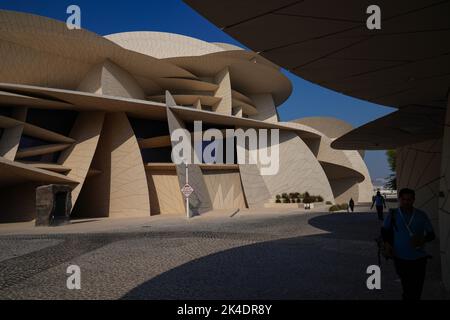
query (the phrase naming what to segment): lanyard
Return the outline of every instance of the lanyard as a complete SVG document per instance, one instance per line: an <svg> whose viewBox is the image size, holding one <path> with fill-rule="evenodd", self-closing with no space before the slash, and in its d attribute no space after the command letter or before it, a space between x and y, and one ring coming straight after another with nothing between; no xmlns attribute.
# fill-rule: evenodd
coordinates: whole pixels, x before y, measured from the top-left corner
<svg viewBox="0 0 450 320"><path fill-rule="evenodd" d="M413 214L409 222L410 223L406 223L406 221L402 212L400 208L398 208L398 210L406 227L408 231L410 236L412 237L415 234L411 231L410 226L414 219L416 211L414 209Z"/></svg>

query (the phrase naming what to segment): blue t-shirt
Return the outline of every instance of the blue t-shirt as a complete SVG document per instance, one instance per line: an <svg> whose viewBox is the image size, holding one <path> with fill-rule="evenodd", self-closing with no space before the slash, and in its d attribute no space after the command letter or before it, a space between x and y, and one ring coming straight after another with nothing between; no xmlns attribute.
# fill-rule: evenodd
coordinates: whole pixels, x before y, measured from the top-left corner
<svg viewBox="0 0 450 320"><path fill-rule="evenodd" d="M396 230L394 227L394 248L395 256L401 259L410 260L414 260L425 257L428 255L423 247L419 248L414 248L411 244L410 230L415 235L425 235L434 231L431 223L425 212L424 212L415 208L413 214L404 213L398 209L391 212L395 214ZM391 214L389 214L384 221L384 228L389 229L391 226ZM407 224L409 224L409 231L407 225Z"/></svg>
<svg viewBox="0 0 450 320"><path fill-rule="evenodd" d="M385 199L381 196L377 196L379 195L375 196L375 200L374 198L375 204L377 206L383 206L384 200Z"/></svg>

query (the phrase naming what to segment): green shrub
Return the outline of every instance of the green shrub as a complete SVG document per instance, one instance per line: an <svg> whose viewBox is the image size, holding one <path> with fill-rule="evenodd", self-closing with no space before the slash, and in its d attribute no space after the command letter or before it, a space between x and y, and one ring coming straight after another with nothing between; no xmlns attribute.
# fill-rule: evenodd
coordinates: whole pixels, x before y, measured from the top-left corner
<svg viewBox="0 0 450 320"><path fill-rule="evenodd" d="M340 209L338 205L332 205L329 209L330 213L331 212L339 211Z"/></svg>
<svg viewBox="0 0 450 320"><path fill-rule="evenodd" d="M285 193L279 194L276 195L276 203L302 203L308 204L316 202L322 202L324 201L323 197L319 195L319 196L312 195L308 192L301 193L297 192ZM331 202L327 204L331 204Z"/></svg>
<svg viewBox="0 0 450 320"><path fill-rule="evenodd" d="M314 200L311 196L307 195L309 196L305 196L303 199L303 203L308 204L313 203L314 201Z"/></svg>
<svg viewBox="0 0 450 320"><path fill-rule="evenodd" d="M343 210L348 210L348 205L349 204L346 203L342 204L332 205L329 209L330 212L338 211Z"/></svg>
<svg viewBox="0 0 450 320"><path fill-rule="evenodd" d="M332 205L332 202L330 201L326 201L326 205Z"/></svg>

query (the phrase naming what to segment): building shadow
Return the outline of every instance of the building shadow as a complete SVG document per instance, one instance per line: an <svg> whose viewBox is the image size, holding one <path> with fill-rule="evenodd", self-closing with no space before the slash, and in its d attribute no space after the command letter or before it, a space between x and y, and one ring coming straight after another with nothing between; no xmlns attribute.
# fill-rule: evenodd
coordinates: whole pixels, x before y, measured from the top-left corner
<svg viewBox="0 0 450 320"><path fill-rule="evenodd" d="M225 299L267 299L271 300L284 299L399 299L401 294L400 286L391 263L382 263L382 290L368 290L366 284L368 276L366 272L368 266L378 264L377 249L373 239L377 233L378 224L374 214L330 214L313 218L308 223L329 233L263 242L233 248L196 259L161 274L132 289L121 299ZM438 292L432 286L425 295L431 298L441 298Z"/></svg>

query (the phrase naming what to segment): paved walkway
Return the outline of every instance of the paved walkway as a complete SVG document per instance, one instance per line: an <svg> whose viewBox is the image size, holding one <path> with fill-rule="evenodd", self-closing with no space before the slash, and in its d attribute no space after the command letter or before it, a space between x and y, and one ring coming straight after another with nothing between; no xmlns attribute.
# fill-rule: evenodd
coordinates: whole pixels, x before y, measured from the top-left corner
<svg viewBox="0 0 450 320"><path fill-rule="evenodd" d="M374 213L364 213L368 208L361 208L355 214L294 211L275 212L269 209L256 211L246 210L237 213L226 211L195 218L188 221L182 217L156 217L141 219L110 219L77 221L68 226L53 228L35 228L30 224L0 225L0 299L397 299L400 295L400 287L390 262L382 264L382 290L371 291L366 288L366 267L377 263L377 250L373 240L377 235L379 224ZM436 248L432 248L436 258L431 261L423 298L434 299L445 298L439 279L439 263ZM81 267L81 290L66 289L67 267L73 263Z"/></svg>

